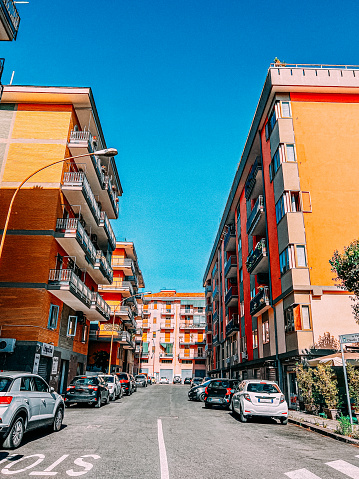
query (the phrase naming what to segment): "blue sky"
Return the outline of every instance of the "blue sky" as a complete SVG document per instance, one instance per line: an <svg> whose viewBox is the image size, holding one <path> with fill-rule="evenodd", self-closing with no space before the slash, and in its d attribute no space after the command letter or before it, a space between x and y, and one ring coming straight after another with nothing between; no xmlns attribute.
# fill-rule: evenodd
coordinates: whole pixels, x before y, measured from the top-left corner
<svg viewBox="0 0 359 479"><path fill-rule="evenodd" d="M17 42L2 42L0 56L6 58L2 82L6 85L15 69L14 84L92 86L107 144L118 149L117 164L124 192L120 202L120 219L113 224L117 238L134 241L147 290L174 289L181 292L202 290L202 278L236 169L270 62L276 57L290 63L359 64L357 28L359 4L353 1L266 1L246 2L239 0L111 0L99 2L94 0L60 1L31 0L29 5L18 5L21 21Z"/></svg>

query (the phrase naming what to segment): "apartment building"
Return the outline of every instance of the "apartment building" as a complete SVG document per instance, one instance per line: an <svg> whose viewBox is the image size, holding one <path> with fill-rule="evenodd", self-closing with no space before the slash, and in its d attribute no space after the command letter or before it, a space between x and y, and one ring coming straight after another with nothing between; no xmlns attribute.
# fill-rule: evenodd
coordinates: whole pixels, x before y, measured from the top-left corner
<svg viewBox="0 0 359 479"><path fill-rule="evenodd" d="M19 191L14 203L0 263L0 369L33 371L40 374L57 390L62 392L73 376L86 370L90 321L110 321L111 307L98 293L99 284L111 284L113 277L111 262L112 253L116 246L116 241L110 220L118 218L118 203L122 190L114 158L107 156L105 139L92 93L90 88L19 86L5 86L0 109L0 228L4 228L5 220L12 195L23 180L38 169L57 162L29 179ZM102 157L93 153L100 150Z"/></svg>
<svg viewBox="0 0 359 479"><path fill-rule="evenodd" d="M332 353L337 347L338 334L359 332L359 327L354 321L349 293L338 289L330 269L329 260L336 249L341 250L358 236L359 212L356 206L358 199L356 158L359 147L357 124L359 117L359 71L357 67L294 65L272 64L269 69L225 208L204 276L206 301L208 369L213 376L277 379L295 407L297 391L294 369L296 364L305 358Z"/></svg>
<svg viewBox="0 0 359 479"><path fill-rule="evenodd" d="M94 365L96 356L99 351L104 351L112 357L109 363L112 371L123 371L132 374L137 373L134 367L135 336L137 324L136 320L141 319L139 310L142 303L142 294L139 294L139 289L145 286L142 273L139 268L137 254L133 242L116 242L116 247L112 255L113 283L99 286L99 290L103 298L111 308L111 321L96 321L91 323L90 335L89 358L90 369L95 370L100 368Z"/></svg>
<svg viewBox="0 0 359 479"><path fill-rule="evenodd" d="M145 304L141 307L143 317L142 322L138 321L139 330L136 339L136 355L138 359L138 366L139 370L153 376L158 380L162 377L167 377L171 382L174 375L181 375L182 378L196 376L204 377L206 373L205 356L205 302L203 293L178 293L174 290L162 290L158 293L144 295Z"/></svg>

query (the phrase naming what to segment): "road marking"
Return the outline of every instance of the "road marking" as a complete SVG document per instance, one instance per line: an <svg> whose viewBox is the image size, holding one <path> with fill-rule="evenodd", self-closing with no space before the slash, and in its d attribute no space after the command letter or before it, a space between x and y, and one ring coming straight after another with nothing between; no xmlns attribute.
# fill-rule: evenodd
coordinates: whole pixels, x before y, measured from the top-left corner
<svg viewBox="0 0 359 479"><path fill-rule="evenodd" d="M7 475L11 475L26 471L36 466L44 460L45 456L46 455L40 454L33 454L35 455L25 456L21 457L13 462L4 467L1 471L2 474ZM22 469L10 470L12 467L17 465L21 462L30 458L37 458L34 463L30 464L30 465L23 468Z"/></svg>
<svg viewBox="0 0 359 479"><path fill-rule="evenodd" d="M161 479L169 479L169 475L167 457L162 428L162 423L161 419L158 418L158 439L159 447L160 463L161 475Z"/></svg>
<svg viewBox="0 0 359 479"><path fill-rule="evenodd" d="M338 461L332 461L325 464L353 479L359 479L359 468L345 461L341 460L336 460Z"/></svg>
<svg viewBox="0 0 359 479"><path fill-rule="evenodd" d="M291 479L321 479L320 477L312 473L306 469L300 469L286 473L284 474Z"/></svg>
<svg viewBox="0 0 359 479"><path fill-rule="evenodd" d="M67 454L60 457L60 458L48 467L43 471L33 471L28 475L41 476L53 476L57 474L57 472L54 472L53 469L62 462L70 455Z"/></svg>

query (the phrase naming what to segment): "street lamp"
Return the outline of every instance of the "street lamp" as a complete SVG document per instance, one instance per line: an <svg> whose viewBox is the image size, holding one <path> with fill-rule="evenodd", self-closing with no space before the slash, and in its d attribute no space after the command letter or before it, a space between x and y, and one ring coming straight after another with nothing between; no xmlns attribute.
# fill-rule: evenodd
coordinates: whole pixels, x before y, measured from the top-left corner
<svg viewBox="0 0 359 479"><path fill-rule="evenodd" d="M8 211L4 228L0 245L0 258L1 260L5 239L11 214L14 201L19 191L24 184L32 177L39 172L49 167L69 160L87 156L91 156L95 155L100 156L111 157L117 155L118 151L114 148L109 148L101 150L80 155L68 157L51 163L45 166L38 169L25 178L16 189L11 199Z"/></svg>

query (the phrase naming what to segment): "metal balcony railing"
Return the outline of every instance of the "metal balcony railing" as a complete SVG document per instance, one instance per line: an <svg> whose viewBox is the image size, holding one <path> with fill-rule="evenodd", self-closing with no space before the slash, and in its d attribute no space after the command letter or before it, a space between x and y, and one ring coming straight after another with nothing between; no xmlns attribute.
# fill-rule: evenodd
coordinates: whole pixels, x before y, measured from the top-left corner
<svg viewBox="0 0 359 479"><path fill-rule="evenodd" d="M268 286L266 286L261 288L254 298L250 301L250 314L253 315L257 313L269 305L269 290Z"/></svg>
<svg viewBox="0 0 359 479"><path fill-rule="evenodd" d="M226 263L225 264L224 271L225 277L227 276L229 272L232 267L236 267L237 265L237 259L236 255L230 255Z"/></svg>
<svg viewBox="0 0 359 479"><path fill-rule="evenodd" d="M70 134L70 141L86 141L90 143L92 142L92 135L90 131L80 131L72 130Z"/></svg>
<svg viewBox="0 0 359 479"><path fill-rule="evenodd" d="M238 298L238 287L236 286L231 286L225 296L225 302L226 304L230 302L232 299L237 298Z"/></svg>
<svg viewBox="0 0 359 479"><path fill-rule="evenodd" d="M250 274L251 273L263 257L268 255L267 254L266 241L263 237L256 245L254 250L251 251L247 258L246 263L247 270Z"/></svg>
<svg viewBox="0 0 359 479"><path fill-rule="evenodd" d="M233 313L232 318L228 324L226 326L226 336L230 336L233 333L239 331L240 325L240 319L238 314L234 314Z"/></svg>
<svg viewBox="0 0 359 479"><path fill-rule="evenodd" d="M160 324L160 328L163 329L174 329L174 323L170 322L161 322Z"/></svg>
<svg viewBox="0 0 359 479"><path fill-rule="evenodd" d="M14 39L16 39L20 21L20 17L15 5L15 2L12 0L0 0L0 7L4 13L5 16L10 29L11 29L12 33Z"/></svg>
<svg viewBox="0 0 359 479"><path fill-rule="evenodd" d="M64 219L58 217L56 225L56 232L76 232L76 238L78 242L84 251L86 255L92 264L96 263L96 258L97 254L96 250L94 246L81 223L78 218L70 218Z"/></svg>
<svg viewBox="0 0 359 479"><path fill-rule="evenodd" d="M113 271L111 266L108 262L106 258L101 250L96 251L96 264L98 264L100 269L106 278L111 282L112 282L113 278Z"/></svg>
<svg viewBox="0 0 359 479"><path fill-rule="evenodd" d="M215 300L219 293L218 286L215 286L214 290L213 291L213 300Z"/></svg>
<svg viewBox="0 0 359 479"><path fill-rule="evenodd" d="M115 187L112 184L111 180L109 176L105 176L104 179L104 189L106 189L108 193L111 203L116 215L117 218L119 214L118 196L117 198Z"/></svg>
<svg viewBox="0 0 359 479"><path fill-rule="evenodd" d="M101 324L100 328L100 332L103 331L107 333L112 333L112 331L118 333L121 331L121 328L119 324L117 324L105 323L106 324Z"/></svg>
<svg viewBox="0 0 359 479"><path fill-rule="evenodd" d="M70 290L85 304L89 307L91 306L92 298L92 293L89 288L85 285L75 273L72 269L51 269L49 272L49 284L56 284L64 286L68 286Z"/></svg>
<svg viewBox="0 0 359 479"><path fill-rule="evenodd" d="M206 285L205 290L205 294L206 296L210 294L211 292L212 294L212 285Z"/></svg>
<svg viewBox="0 0 359 479"><path fill-rule="evenodd" d="M257 200L247 220L247 233L253 229L253 226L257 223L259 215L263 212L264 212L264 196L260 195Z"/></svg>
<svg viewBox="0 0 359 479"><path fill-rule="evenodd" d="M105 211L101 211L100 216L99 226L105 227L104 228L106 233L110 244L113 250L116 246L116 238L114 233L110 222Z"/></svg>
<svg viewBox="0 0 359 479"><path fill-rule="evenodd" d="M98 292L92 292L91 305L97 309L106 319L109 319L111 314L111 307L106 302L100 295Z"/></svg>
<svg viewBox="0 0 359 479"><path fill-rule="evenodd" d="M63 185L65 187L81 187L83 194L88 205L97 223L100 224L101 216L101 212L98 205L89 183L84 172L64 172Z"/></svg>
<svg viewBox="0 0 359 479"><path fill-rule="evenodd" d="M187 360L194 359L195 356L193 351L188 352L190 353L182 352L181 351L178 355L178 358L181 360Z"/></svg>
<svg viewBox="0 0 359 479"><path fill-rule="evenodd" d="M246 181L245 186L245 196L247 200L250 198L252 192L256 182L256 179L258 172L262 170L262 162L260 157L257 157L251 169Z"/></svg>
<svg viewBox="0 0 359 479"><path fill-rule="evenodd" d="M127 281L120 281L116 280L110 285L99 285L99 290L108 290L129 291L133 296L134 291L131 283Z"/></svg>
<svg viewBox="0 0 359 479"><path fill-rule="evenodd" d="M235 226L233 225L231 225L228 230L225 236L224 241L224 249L226 250L228 244L231 238L235 238Z"/></svg>

